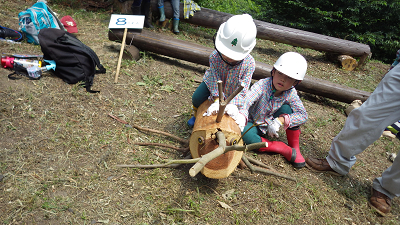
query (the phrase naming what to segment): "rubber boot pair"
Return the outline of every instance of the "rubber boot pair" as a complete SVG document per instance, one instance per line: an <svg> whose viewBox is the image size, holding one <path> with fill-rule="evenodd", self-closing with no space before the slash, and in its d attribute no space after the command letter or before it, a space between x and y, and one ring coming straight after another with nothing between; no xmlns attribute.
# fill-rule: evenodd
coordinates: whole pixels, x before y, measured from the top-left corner
<svg viewBox="0 0 400 225"><path fill-rule="evenodd" d="M173 33L178 34L180 33L178 32L180 32L178 28L179 24L179 18L173 18ZM159 8L160 16L159 22L164 22L166 18L165 15L164 6L160 6Z"/></svg>
<svg viewBox="0 0 400 225"><path fill-rule="evenodd" d="M288 142L288 146L284 142L278 141L269 141L268 139L261 137L261 141L263 142L267 142L268 143L268 147L260 148L259 151L262 152L269 152L281 154L287 160L296 168L303 168L305 165L305 161L302 155L301 154L299 146L299 142L300 130L287 129L286 132Z"/></svg>

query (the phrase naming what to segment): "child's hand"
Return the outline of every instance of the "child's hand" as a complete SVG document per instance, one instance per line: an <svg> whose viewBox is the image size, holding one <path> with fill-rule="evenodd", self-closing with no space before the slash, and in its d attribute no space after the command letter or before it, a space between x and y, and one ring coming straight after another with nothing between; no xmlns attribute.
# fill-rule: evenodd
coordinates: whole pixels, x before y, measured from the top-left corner
<svg viewBox="0 0 400 225"><path fill-rule="evenodd" d="M268 126L268 131L267 131L269 136L272 137L274 137L279 138L279 134L278 133L279 129L282 124L282 122L278 119L280 118L276 118L272 121L274 122Z"/></svg>
<svg viewBox="0 0 400 225"><path fill-rule="evenodd" d="M237 116L239 113L238 107L236 105L232 104L228 104L225 108L225 113L229 115L229 116L233 118Z"/></svg>
<svg viewBox="0 0 400 225"><path fill-rule="evenodd" d="M219 110L219 100L216 100L215 102L211 104L209 108L208 107L207 112L204 113L203 116L210 116L214 114L217 114Z"/></svg>
<svg viewBox="0 0 400 225"><path fill-rule="evenodd" d="M245 116L240 113L238 113L236 117L233 118L238 125L241 131L242 133L246 125L246 120Z"/></svg>

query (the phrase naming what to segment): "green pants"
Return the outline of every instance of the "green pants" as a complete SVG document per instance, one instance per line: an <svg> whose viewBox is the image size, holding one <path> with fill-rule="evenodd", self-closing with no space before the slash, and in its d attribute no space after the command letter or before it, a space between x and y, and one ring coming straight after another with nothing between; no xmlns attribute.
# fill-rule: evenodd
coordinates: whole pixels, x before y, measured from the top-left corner
<svg viewBox="0 0 400 225"><path fill-rule="evenodd" d="M258 127L259 126L255 127L252 127L242 138L245 143L248 144L256 143L261 142L261 137L264 136L264 135ZM281 108L279 108L277 112L274 113L274 118L279 117L279 115L284 114L292 114L293 112L289 105L288 104L284 104ZM248 130L253 124L253 122L248 122L243 131L242 134Z"/></svg>
<svg viewBox="0 0 400 225"><path fill-rule="evenodd" d="M207 86L203 81L195 91L192 96L192 103L194 107L198 108L203 102L207 100L210 95L210 92Z"/></svg>

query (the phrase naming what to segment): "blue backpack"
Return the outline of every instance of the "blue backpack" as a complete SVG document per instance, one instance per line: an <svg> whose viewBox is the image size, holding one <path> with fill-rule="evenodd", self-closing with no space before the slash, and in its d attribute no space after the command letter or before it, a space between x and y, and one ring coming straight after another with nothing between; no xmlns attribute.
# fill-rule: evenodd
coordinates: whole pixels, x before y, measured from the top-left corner
<svg viewBox="0 0 400 225"><path fill-rule="evenodd" d="M62 24L51 9L47 7L47 5L40 0L31 7L26 10L21 12L18 14L20 30L26 37L28 43L33 43L38 45L39 43L38 35L40 30L44 28L55 28L64 30L64 26Z"/></svg>

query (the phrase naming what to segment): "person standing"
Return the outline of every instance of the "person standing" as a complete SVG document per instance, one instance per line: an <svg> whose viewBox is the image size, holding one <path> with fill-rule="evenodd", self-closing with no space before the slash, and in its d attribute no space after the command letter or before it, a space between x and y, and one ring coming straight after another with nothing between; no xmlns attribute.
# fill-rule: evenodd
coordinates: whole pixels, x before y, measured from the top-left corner
<svg viewBox="0 0 400 225"><path fill-rule="evenodd" d="M333 140L327 157L320 159L313 157L306 158L307 167L316 172L327 172L336 175L342 176L348 174L351 168L356 163L356 156L362 152L375 141L380 138L383 130L390 125L400 120L400 103L399 99L400 93L400 64L397 64L387 73L367 100L358 108L352 110L347 119L343 128ZM381 215L384 216L391 211L391 200L395 197L400 196L400 157L396 157L392 165L383 172L380 177L375 178L372 185L371 196L368 203L372 207Z"/></svg>

